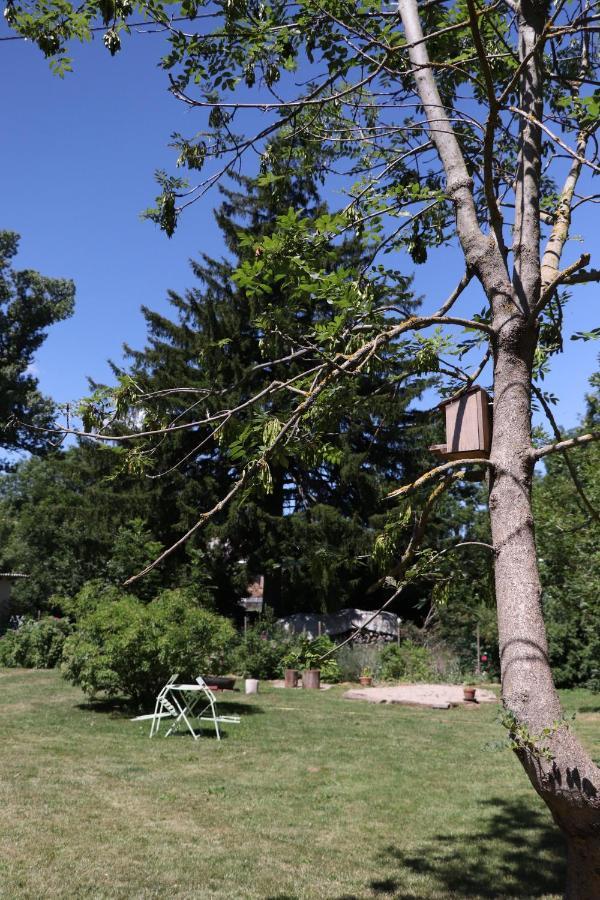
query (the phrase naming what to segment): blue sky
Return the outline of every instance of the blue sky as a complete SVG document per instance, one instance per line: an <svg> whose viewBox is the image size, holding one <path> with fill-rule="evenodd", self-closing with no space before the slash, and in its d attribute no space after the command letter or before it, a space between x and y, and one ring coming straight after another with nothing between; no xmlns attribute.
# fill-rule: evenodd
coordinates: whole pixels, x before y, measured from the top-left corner
<svg viewBox="0 0 600 900"><path fill-rule="evenodd" d="M211 213L219 197L216 191L190 209L171 241L151 223L140 221L139 212L151 204L157 192L153 174L158 167L174 171L174 151L167 147L170 133L176 129L190 135L201 126L194 115L168 94L165 74L157 68L161 37L141 34L126 42L124 51L112 59L97 38L90 47L75 48L75 73L61 80L52 75L37 48L20 41L0 42L0 77L3 87L3 133L0 152L3 179L1 226L22 234L18 268L33 267L47 275L71 277L77 285L76 312L70 320L53 327L35 362L41 389L62 403L85 394L87 375L99 381L110 377L106 359L120 360L123 341L138 347L144 344L145 330L140 305L165 311L167 289L183 290L193 283L187 260L203 252L219 255L222 243ZM561 397L557 417L566 428L577 425L589 376L597 369L598 344L570 343L569 334L597 326L598 286L580 287L566 314L566 354L555 362L547 387ZM424 310L433 309L452 289L462 273L461 259L451 247L431 254L431 262L416 272L415 290L425 297ZM585 246L592 254L592 265L600 266L598 228L589 212L574 227L587 237ZM583 247L574 241L566 262L577 257Z"/></svg>

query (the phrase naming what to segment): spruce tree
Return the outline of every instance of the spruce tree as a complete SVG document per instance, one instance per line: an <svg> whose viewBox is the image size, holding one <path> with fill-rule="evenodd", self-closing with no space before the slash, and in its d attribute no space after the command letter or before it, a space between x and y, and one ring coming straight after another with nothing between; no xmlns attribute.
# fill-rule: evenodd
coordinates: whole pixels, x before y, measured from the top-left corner
<svg viewBox="0 0 600 900"><path fill-rule="evenodd" d="M310 448L278 458L271 465L268 485L230 506L217 526L207 533L212 546L227 547L233 557L246 559L247 572L265 573L265 600L277 615L303 610L334 609L345 605L376 606L381 594L366 592L374 579L369 557L376 528L388 518L383 498L390 488L418 471L427 439L419 414L409 408L421 390L421 384L404 385L408 374L414 374L414 357L396 347L365 375L344 384L329 420L320 422L321 430L332 436L327 454L311 459ZM145 426L194 420L197 414L237 407L274 379L287 380L307 366L304 358L293 358L294 336L303 334L317 322L331 322L334 313L327 304L308 301L302 310L291 304L277 282L257 296L236 283L235 274L245 260L255 261L255 243L273 231L276 217L292 209L313 222L327 211L318 196L316 180L286 168L279 177L238 178L232 187L222 189L223 201L215 215L228 255L218 260L205 255L190 264L198 284L181 295L170 291L173 319L143 306L148 332L147 345L141 350L125 347L135 384L149 396ZM223 493L238 465L234 455L222 451L219 445L199 445L194 429L181 431L146 447L141 456L152 461L156 503L162 510L156 536L165 543L174 539ZM361 265L366 243L353 236L326 248L321 264L327 272ZM287 399L280 393L275 400L270 397L224 425L229 443L234 428L243 444L246 426L260 416L285 418ZM384 303L392 308L388 316L406 315L416 306L408 279L397 273L393 286L387 281ZM260 320L267 306L277 313L279 340L271 334L266 348ZM231 584L220 583L221 606L231 603ZM283 356L282 362L266 364Z"/></svg>

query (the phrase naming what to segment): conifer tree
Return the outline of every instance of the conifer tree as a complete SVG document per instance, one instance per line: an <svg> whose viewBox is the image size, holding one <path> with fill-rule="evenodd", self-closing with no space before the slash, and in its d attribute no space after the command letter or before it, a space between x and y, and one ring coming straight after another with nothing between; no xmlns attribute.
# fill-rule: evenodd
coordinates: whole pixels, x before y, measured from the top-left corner
<svg viewBox="0 0 600 900"><path fill-rule="evenodd" d="M271 463L268 479L252 496L232 505L211 535L247 561L248 571L265 573L265 599L277 614L354 604L375 606L380 595L366 593L374 574L364 559L370 552L374 535L373 523L387 519L383 498L392 485L418 472L426 439L418 412L408 409L421 390L418 383L405 386L404 379L415 371L406 354L394 347L369 374L340 386L339 403L321 428L332 435L324 458L305 446L300 453L285 453ZM285 380L302 371L294 353L282 349L316 322L331 322L335 312L326 304L308 303L300 310L288 302L284 291L275 283L254 295L235 282L234 273L245 260L255 261L259 241L272 232L277 215L293 209L313 221L325 213L314 178L289 169L269 178L238 178L232 188L222 188L223 202L215 215L229 255L219 260L204 256L190 265L199 284L182 294L169 293L174 319L143 307L149 338L143 350L126 349L135 385L151 399L151 417L144 425L192 421L197 411L236 408L277 378ZM222 445L202 446L192 428L146 447L141 456L156 487L159 507L170 510L156 534L166 542L196 519L198 510L219 500L238 465L237 456ZM241 455L248 425L260 418L284 417L290 400L280 395L224 425L229 446L237 437ZM338 271L359 264L365 247L354 237L324 248L321 262L325 269ZM392 322L396 315L407 315L416 306L408 280L397 273L394 296L385 295ZM277 311L281 351L271 338L266 356L260 322L267 308ZM282 358L274 365L264 361Z"/></svg>

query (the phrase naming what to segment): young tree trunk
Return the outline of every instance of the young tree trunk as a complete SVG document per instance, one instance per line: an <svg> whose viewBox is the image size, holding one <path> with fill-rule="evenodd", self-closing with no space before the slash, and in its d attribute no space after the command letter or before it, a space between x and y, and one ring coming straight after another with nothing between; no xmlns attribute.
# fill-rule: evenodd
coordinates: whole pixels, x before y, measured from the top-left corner
<svg viewBox="0 0 600 900"><path fill-rule="evenodd" d="M495 582L497 599L503 702L510 715L526 728L526 737L512 730L518 746L517 754L536 790L550 809L555 820L565 836L568 848L566 897L570 900L598 900L600 896L600 772L564 722L549 663L546 633L541 604L541 588L537 560L531 499L533 461L531 452L530 405L531 362L536 340L535 326L527 323L526 317L513 316L498 324L494 374L494 423L491 456L494 474L490 487L489 505L495 557Z"/></svg>

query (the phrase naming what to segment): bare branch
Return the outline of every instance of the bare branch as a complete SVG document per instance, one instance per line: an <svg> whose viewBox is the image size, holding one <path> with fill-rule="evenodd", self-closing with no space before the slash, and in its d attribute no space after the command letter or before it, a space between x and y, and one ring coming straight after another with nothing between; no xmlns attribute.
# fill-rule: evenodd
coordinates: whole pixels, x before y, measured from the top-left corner
<svg viewBox="0 0 600 900"><path fill-rule="evenodd" d="M545 445L539 448L532 450L531 454L532 458L536 461L551 453L560 452L568 449L587 445L600 439L600 432L592 432L577 437L552 444Z"/></svg>
<svg viewBox="0 0 600 900"><path fill-rule="evenodd" d="M493 468L493 464L489 459L481 458L462 458L464 459L452 460L447 462L430 470L410 484L402 487L393 491L387 495L387 499L409 496L421 487L445 472L458 466L473 465L484 465Z"/></svg>
<svg viewBox="0 0 600 900"><path fill-rule="evenodd" d="M596 521L600 521L600 515L587 496L576 469L567 450L564 449L561 451L575 488L588 512ZM551 409L542 392L536 385L532 383L532 390L542 406L556 438L560 443L562 436Z"/></svg>
<svg viewBox="0 0 600 900"><path fill-rule="evenodd" d="M588 159L582 156L571 148L563 141L543 123L537 119L530 113L513 106L507 108L515 114L520 116L534 124L542 130L570 156L574 159L578 161L583 165L587 166L595 172L600 174L600 166Z"/></svg>
<svg viewBox="0 0 600 900"><path fill-rule="evenodd" d="M154 569L165 559L173 553L176 549L182 545L200 528L204 525L207 520L211 518L224 508L229 501L237 494L247 481L249 472L245 469L241 476L231 489L226 496L221 499L212 509L204 513L190 529L185 534L169 547L141 571L130 577L123 583L125 586L133 583Z"/></svg>
<svg viewBox="0 0 600 900"><path fill-rule="evenodd" d="M542 292L539 300L532 312L532 317L537 316L545 307L551 299L557 287L572 275L589 263L590 259L590 254L586 253L581 255L579 259L556 275L547 285Z"/></svg>
<svg viewBox="0 0 600 900"><path fill-rule="evenodd" d="M446 174L446 190L455 205L458 234L469 264L473 259L485 238L480 228L473 196L473 183L467 169L464 157L445 110L433 74L427 50L423 42L423 33L419 17L416 0L399 0L399 9L408 43L410 61L417 88L417 92L422 102L429 125L429 129Z"/></svg>
<svg viewBox="0 0 600 900"><path fill-rule="evenodd" d="M564 279L562 283L568 285L596 282L600 282L600 270L596 269L592 269L584 272L579 272Z"/></svg>
<svg viewBox="0 0 600 900"><path fill-rule="evenodd" d="M442 316L446 314L458 299L473 278L473 272L467 269L455 289L434 315L437 316Z"/></svg>
<svg viewBox="0 0 600 900"><path fill-rule="evenodd" d="M477 11L473 0L467 0L471 30L477 53L484 77L485 87L488 99L489 111L485 129L483 152L483 176L484 188L490 219L490 224L496 239L497 244L504 256L506 256L506 249L503 236L503 218L497 200L494 182L494 142L495 132L498 115L498 107L495 94L493 78L488 59L479 28Z"/></svg>

